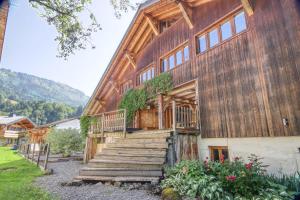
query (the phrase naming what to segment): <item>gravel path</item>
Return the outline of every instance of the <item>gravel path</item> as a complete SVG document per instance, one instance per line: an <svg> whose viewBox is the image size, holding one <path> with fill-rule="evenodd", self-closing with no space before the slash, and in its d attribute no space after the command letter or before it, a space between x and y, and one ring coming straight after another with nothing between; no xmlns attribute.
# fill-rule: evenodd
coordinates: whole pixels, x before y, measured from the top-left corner
<svg viewBox="0 0 300 200"><path fill-rule="evenodd" d="M72 181L73 177L78 176L79 170L82 166L79 161L70 161L66 162L53 163L49 164L49 168L54 169L54 174L47 176L39 177L36 182L36 185L48 191L63 200L159 200L160 198L147 193L146 191L140 190L127 190L113 186L109 186L101 184L90 184L79 186L61 186L61 183Z"/></svg>

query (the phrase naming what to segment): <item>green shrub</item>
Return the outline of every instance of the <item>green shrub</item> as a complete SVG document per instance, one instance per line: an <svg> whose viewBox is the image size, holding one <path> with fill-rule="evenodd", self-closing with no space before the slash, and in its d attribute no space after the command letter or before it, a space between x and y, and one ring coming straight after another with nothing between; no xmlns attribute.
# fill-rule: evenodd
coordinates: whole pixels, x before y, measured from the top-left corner
<svg viewBox="0 0 300 200"><path fill-rule="evenodd" d="M300 193L300 172L298 172L292 175L284 175L278 176L272 175L268 176L269 180L278 184L283 185L288 188L289 191L297 191L295 192Z"/></svg>
<svg viewBox="0 0 300 200"><path fill-rule="evenodd" d="M290 193L288 193L286 186L277 183L268 179L265 173L265 169L259 158L253 156L249 158L250 162L245 164L240 158L236 158L233 162L225 161L221 162L199 161L183 161L176 165L174 168L167 170L166 179L162 181L162 188L172 188L182 196L187 196L191 198L199 197L203 200L221 200L226 199L231 200L288 200L292 197Z"/></svg>
<svg viewBox="0 0 300 200"><path fill-rule="evenodd" d="M65 156L70 156L72 152L78 151L82 151L84 145L83 141L84 141L82 136L81 135L78 130L74 129L52 129L50 133L48 135L46 140L51 146L51 153L56 154L61 153Z"/></svg>

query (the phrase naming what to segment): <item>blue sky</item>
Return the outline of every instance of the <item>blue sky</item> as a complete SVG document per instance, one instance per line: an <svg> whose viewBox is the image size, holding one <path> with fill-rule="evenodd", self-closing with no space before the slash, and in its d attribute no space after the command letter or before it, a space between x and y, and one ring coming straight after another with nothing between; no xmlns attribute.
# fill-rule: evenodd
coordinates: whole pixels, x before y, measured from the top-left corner
<svg viewBox="0 0 300 200"><path fill-rule="evenodd" d="M31 7L27 0L14 0L10 9L5 38L4 46L0 68L7 68L15 71L27 73L67 84L82 91L90 96L97 84L122 38L134 15L135 11L130 11L123 15L121 19L117 19L114 15L114 12L109 0L94 0L92 9L98 20L103 30L94 34L93 41L96 46L94 50L89 49L76 52L73 56L69 57L67 61L61 58L57 58L57 46L54 40L56 34L55 29L47 24L43 18L39 17L37 10Z"/></svg>

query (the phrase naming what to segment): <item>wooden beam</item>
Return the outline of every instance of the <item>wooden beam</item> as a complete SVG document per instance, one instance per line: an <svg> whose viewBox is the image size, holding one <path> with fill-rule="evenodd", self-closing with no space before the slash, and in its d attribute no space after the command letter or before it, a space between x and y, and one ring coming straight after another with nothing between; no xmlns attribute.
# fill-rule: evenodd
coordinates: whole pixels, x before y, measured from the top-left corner
<svg viewBox="0 0 300 200"><path fill-rule="evenodd" d="M126 51L125 56L128 60L134 69L138 68L137 67L135 61L134 61L132 56L127 52Z"/></svg>
<svg viewBox="0 0 300 200"><path fill-rule="evenodd" d="M241 2L245 10L249 16L253 15L254 13L253 7L251 5L250 0L241 0Z"/></svg>
<svg viewBox="0 0 300 200"><path fill-rule="evenodd" d="M173 123L173 127L172 125L174 133L176 130L176 103L173 99L172 104L172 117L173 121L172 119Z"/></svg>
<svg viewBox="0 0 300 200"><path fill-rule="evenodd" d="M189 12L191 13L191 9L187 7L187 6L182 3L184 2L180 2L179 1L178 6L182 14L190 29L192 29L194 27L192 21L191 14L189 14Z"/></svg>
<svg viewBox="0 0 300 200"><path fill-rule="evenodd" d="M158 115L159 129L163 129L164 128L163 123L164 125L163 121L164 117L163 116L163 96L164 95L160 94L157 96L158 106Z"/></svg>
<svg viewBox="0 0 300 200"><path fill-rule="evenodd" d="M154 21L152 17L146 14L145 13L145 17L147 22L153 31L156 36L160 34L159 33L157 26L156 26Z"/></svg>
<svg viewBox="0 0 300 200"><path fill-rule="evenodd" d="M119 85L113 81L112 80L108 82L112 85L112 86L115 91L119 94L120 93L119 89Z"/></svg>

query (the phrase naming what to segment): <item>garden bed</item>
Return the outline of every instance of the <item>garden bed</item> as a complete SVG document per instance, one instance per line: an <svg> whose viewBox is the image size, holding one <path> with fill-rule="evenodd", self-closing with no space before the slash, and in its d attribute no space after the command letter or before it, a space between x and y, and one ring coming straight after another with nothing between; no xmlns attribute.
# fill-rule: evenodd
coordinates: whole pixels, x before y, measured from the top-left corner
<svg viewBox="0 0 300 200"><path fill-rule="evenodd" d="M266 174L265 167L259 158L252 156L246 164L241 158L236 158L231 162L222 160L219 162L212 162L207 160L203 161L183 161L167 171L166 178L162 181L163 193L163 199L173 199L171 200L181 199L181 197L188 197L189 199L193 199L197 198L203 200L252 200L289 200L294 199L295 194L299 191L300 187L299 176L286 178L286 182L282 182L280 178L272 177Z"/></svg>

